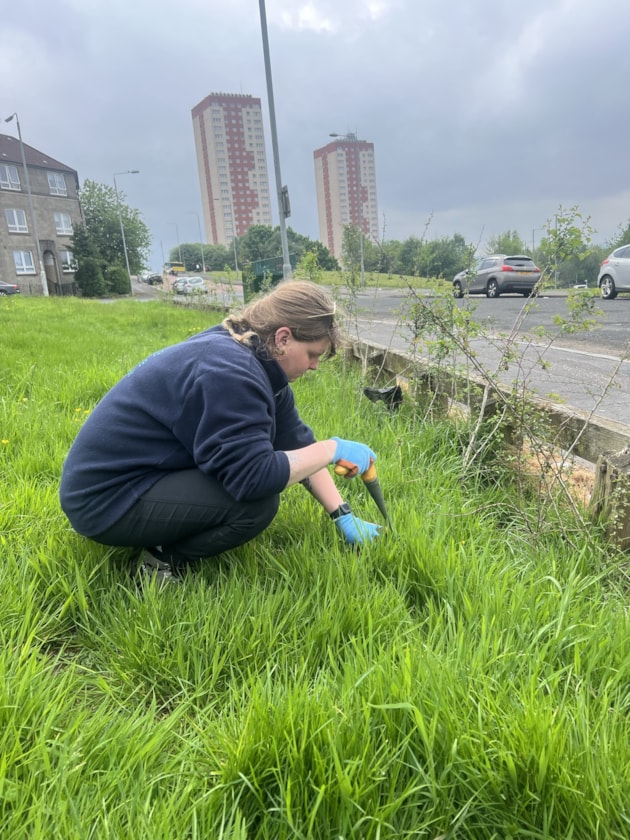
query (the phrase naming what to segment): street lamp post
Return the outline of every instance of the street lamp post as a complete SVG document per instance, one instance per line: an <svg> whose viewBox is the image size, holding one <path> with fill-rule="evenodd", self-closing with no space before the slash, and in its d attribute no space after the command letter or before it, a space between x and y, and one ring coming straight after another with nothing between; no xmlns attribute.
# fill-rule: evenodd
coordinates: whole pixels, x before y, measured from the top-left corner
<svg viewBox="0 0 630 840"><path fill-rule="evenodd" d="M47 281L42 256L40 243L33 202L28 171L26 161L24 146L21 133L21 129L17 112L15 112L4 120L9 122L15 119L17 128L26 188L27 192L29 210L31 215L37 255L39 264L40 280L42 287L43 296L49 296Z"/></svg>
<svg viewBox="0 0 630 840"><path fill-rule="evenodd" d="M364 237L363 224L364 220L362 204L360 210L359 222L360 240L360 267L361 287L365 287L364 247ZM330 133L329 136L334 138L343 137L348 140L355 140L357 139L355 134L347 135L342 135L338 133Z"/></svg>
<svg viewBox="0 0 630 840"><path fill-rule="evenodd" d="M259 5L267 90L274 164L279 213L279 223L283 257L283 279L290 279L292 275L289 253L286 225L286 218L290 214L287 188L282 186L275 114L275 110L268 40L265 4L264 0L259 0Z"/></svg>
<svg viewBox="0 0 630 840"><path fill-rule="evenodd" d="M182 262L181 246L180 241L179 232L177 223L173 222L169 222L175 227L176 235L176 237L178 249L179 261Z"/></svg>
<svg viewBox="0 0 630 840"><path fill-rule="evenodd" d="M113 180L115 191L119 221L122 239L125 260L130 286L130 293L133 297L133 288L129 261L125 235L120 200L118 190L117 188L116 175L131 174L138 174L140 170L128 170L124 171L113 173Z"/></svg>
<svg viewBox="0 0 630 840"><path fill-rule="evenodd" d="M546 230L546 228L544 227L539 227L537 228L533 228L532 231L532 256L534 256L535 246L535 234L536 232Z"/></svg>
<svg viewBox="0 0 630 840"><path fill-rule="evenodd" d="M202 260L202 269L205 274L206 268L205 261L203 244L201 228L200 219L198 213L189 210L187 214L196 216L197 220L199 236L200 244L200 249Z"/></svg>
<svg viewBox="0 0 630 840"><path fill-rule="evenodd" d="M237 246L236 242L237 238L235 234L233 236L234 262L235 260L235 272L238 276L239 267L238 269L237 252Z"/></svg>

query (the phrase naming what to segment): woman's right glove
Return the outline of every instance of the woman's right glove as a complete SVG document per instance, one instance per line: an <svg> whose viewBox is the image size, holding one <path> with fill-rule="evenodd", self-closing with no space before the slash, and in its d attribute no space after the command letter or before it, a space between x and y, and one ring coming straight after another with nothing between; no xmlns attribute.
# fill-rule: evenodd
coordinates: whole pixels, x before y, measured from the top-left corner
<svg viewBox="0 0 630 840"><path fill-rule="evenodd" d="M331 439L336 442L336 449L332 459L334 463L339 463L348 469L348 477L353 477L359 474L365 473L369 468L372 461L376 460L376 455L369 447L364 444L358 442L332 437Z"/></svg>
<svg viewBox="0 0 630 840"><path fill-rule="evenodd" d="M362 520L356 517L352 513L348 513L340 516L335 520L335 524L348 543L353 544L362 544L376 539L379 535L381 527L373 523Z"/></svg>

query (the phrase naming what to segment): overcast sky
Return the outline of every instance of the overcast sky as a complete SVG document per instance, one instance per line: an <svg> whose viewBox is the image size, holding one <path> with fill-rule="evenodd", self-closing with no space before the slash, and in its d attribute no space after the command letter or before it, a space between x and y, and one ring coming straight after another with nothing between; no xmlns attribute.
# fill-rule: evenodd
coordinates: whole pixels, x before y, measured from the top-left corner
<svg viewBox="0 0 630 840"><path fill-rule="evenodd" d="M486 238L516 228L528 245L560 207L578 205L596 228L596 242L611 240L630 219L630 2L620 0L266 0L266 10L282 180L289 188L292 211L288 224L302 234L319 239L312 151L328 143L330 132L352 132L375 145L379 215L385 239L403 239L413 235L434 238L460 233L483 250ZM201 203L190 109L211 92L244 93L261 98L265 123L270 181L275 185L262 40L259 0L23 0L3 5L0 45L0 116L18 112L24 141L78 171L79 177L112 185L114 173L137 168L141 174L116 177L129 205L140 211L154 238L150 267L157 270L176 242L197 241ZM15 123L2 124L0 131L16 135Z"/></svg>

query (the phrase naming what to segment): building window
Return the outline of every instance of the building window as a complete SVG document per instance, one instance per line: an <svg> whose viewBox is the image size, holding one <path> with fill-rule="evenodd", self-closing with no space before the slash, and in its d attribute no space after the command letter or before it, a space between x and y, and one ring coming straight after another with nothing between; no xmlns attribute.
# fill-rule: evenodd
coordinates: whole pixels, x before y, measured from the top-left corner
<svg viewBox="0 0 630 840"><path fill-rule="evenodd" d="M29 251L14 251L13 254L16 273L19 275L35 274L35 270L32 253Z"/></svg>
<svg viewBox="0 0 630 840"><path fill-rule="evenodd" d="M16 233L28 233L28 228L25 211L20 209L6 209L5 212L6 219L9 232Z"/></svg>
<svg viewBox="0 0 630 840"><path fill-rule="evenodd" d="M73 231L71 217L68 213L55 212L54 216L57 235L72 235Z"/></svg>
<svg viewBox="0 0 630 840"><path fill-rule="evenodd" d="M63 273L73 272L75 269L73 262L73 255L72 251L66 250L60 250L61 268Z"/></svg>
<svg viewBox="0 0 630 840"><path fill-rule="evenodd" d="M20 191L21 187L17 167L5 164L0 164L0 187L4 189Z"/></svg>
<svg viewBox="0 0 630 840"><path fill-rule="evenodd" d="M67 188L64 176L60 173L52 172L47 172L50 192L51 195L67 196Z"/></svg>

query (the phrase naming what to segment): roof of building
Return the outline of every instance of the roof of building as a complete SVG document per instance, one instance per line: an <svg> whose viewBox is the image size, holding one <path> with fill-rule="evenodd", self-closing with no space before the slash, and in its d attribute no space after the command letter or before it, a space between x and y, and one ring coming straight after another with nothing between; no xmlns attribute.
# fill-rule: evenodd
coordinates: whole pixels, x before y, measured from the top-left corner
<svg viewBox="0 0 630 840"><path fill-rule="evenodd" d="M52 158L44 153L25 143L23 143L25 157L27 166L40 167L47 169L53 169L72 173L77 176L76 170ZM19 139L10 135L0 134L0 162L7 163L11 163L21 165L22 161Z"/></svg>

